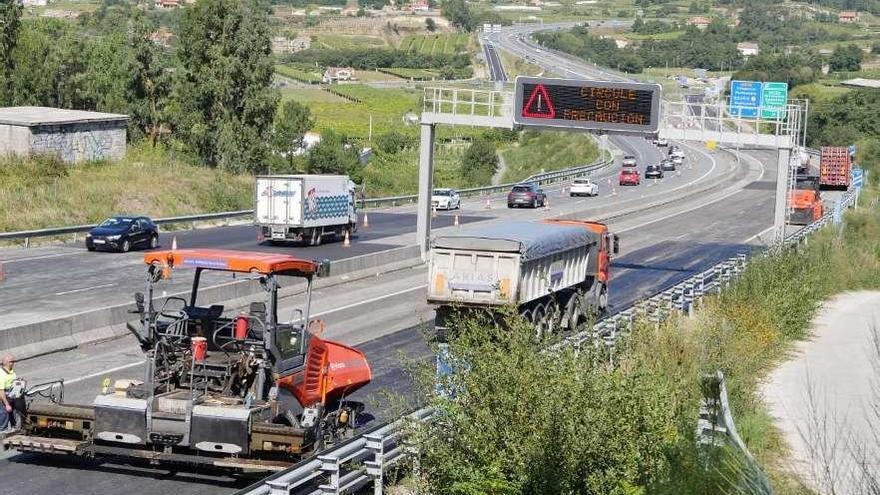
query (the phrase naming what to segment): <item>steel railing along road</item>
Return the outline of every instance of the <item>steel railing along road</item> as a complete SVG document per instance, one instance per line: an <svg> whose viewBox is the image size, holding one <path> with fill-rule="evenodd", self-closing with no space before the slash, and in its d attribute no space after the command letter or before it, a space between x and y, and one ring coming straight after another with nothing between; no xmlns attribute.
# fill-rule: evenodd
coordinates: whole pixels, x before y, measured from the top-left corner
<svg viewBox="0 0 880 495"><path fill-rule="evenodd" d="M458 191L463 196L475 196L503 192L518 183L527 182L534 182L541 185L553 183L576 177L586 175L611 164L614 160L602 159L593 163L557 171L536 174L523 181L490 186L462 189ZM77 234L87 232L98 225L92 224L59 227L12 232L0 232L0 241L20 240L24 242L24 247L29 247L31 238L59 236L73 234L76 242ZM196 222L213 221L225 221L254 215L254 210L239 210L233 211L153 219L155 223L161 225L189 224L194 228ZM362 208L374 208L387 205L394 206L417 201L418 195L406 195L376 198L370 198L359 201Z"/></svg>
<svg viewBox="0 0 880 495"><path fill-rule="evenodd" d="M397 465L408 456L414 456L415 450L406 443L407 424L434 420L434 412L426 407L397 420L365 433L357 438L322 452L315 458L304 461L236 493L236 495L249 495L338 494L353 493L372 483L374 495L382 495L385 470ZM766 257L779 250L802 243L812 234L832 221L831 212L784 239L782 246L773 246L750 255L738 254L595 323L591 328L567 337L546 349L550 352L572 347L578 349L589 346L608 349L608 360L613 363L616 346L620 338L632 332L638 322L658 325L675 313L691 314L706 295L717 294L731 283L746 267L751 260ZM761 471L737 433L727 398L723 375L713 375L716 379L714 396L705 398L698 424L698 437L701 443L714 444L725 441L741 452L753 468ZM853 207L855 200L854 191L848 191L841 199L842 207Z"/></svg>

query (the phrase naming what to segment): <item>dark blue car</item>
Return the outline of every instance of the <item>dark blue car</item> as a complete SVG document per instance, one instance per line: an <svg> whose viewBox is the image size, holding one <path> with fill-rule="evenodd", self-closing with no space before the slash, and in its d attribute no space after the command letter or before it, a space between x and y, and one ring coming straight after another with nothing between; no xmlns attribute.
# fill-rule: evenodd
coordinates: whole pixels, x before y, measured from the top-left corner
<svg viewBox="0 0 880 495"><path fill-rule="evenodd" d="M86 235L86 246L89 251L102 250L109 250L123 252L127 252L135 248L146 248L153 249L159 246L159 238L158 227L151 219L141 216L115 216L108 219L89 231Z"/></svg>

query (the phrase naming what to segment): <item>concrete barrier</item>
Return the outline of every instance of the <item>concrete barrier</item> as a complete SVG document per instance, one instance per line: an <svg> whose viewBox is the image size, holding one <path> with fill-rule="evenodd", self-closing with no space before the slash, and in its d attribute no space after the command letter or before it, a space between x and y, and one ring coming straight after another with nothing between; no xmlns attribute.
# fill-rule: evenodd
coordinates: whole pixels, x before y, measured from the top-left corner
<svg viewBox="0 0 880 495"><path fill-rule="evenodd" d="M126 323L138 318L128 311L135 309L133 301L128 303L101 308L50 320L0 330L0 349L10 353L20 360L77 347L86 344L114 338L128 333ZM374 275L378 272L385 273L421 264L418 246L412 245L348 258L332 262L330 278L316 279L315 287L327 287ZM201 289L199 293L199 304L205 305L222 303L229 308L244 308L253 294L261 290L257 282L252 280L238 280ZM306 284L290 277L290 284L282 282L281 297L288 297L303 293ZM169 295L188 296L188 291Z"/></svg>

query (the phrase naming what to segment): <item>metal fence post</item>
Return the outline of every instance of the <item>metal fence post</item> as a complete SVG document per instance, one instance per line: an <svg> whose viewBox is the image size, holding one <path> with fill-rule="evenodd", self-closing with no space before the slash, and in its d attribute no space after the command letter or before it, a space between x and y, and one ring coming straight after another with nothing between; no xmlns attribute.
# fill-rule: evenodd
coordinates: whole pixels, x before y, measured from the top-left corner
<svg viewBox="0 0 880 495"><path fill-rule="evenodd" d="M335 456L320 456L317 458L321 461L321 465L320 469L328 476L328 483L324 484L319 487L322 493L326 494L337 495L340 493L339 488L339 481L340 465L339 458Z"/></svg>
<svg viewBox="0 0 880 495"><path fill-rule="evenodd" d="M382 495L384 482L384 460L385 452L384 439L374 435L366 434L366 448L374 454L374 461L365 461L366 472L373 480L373 491L374 495Z"/></svg>

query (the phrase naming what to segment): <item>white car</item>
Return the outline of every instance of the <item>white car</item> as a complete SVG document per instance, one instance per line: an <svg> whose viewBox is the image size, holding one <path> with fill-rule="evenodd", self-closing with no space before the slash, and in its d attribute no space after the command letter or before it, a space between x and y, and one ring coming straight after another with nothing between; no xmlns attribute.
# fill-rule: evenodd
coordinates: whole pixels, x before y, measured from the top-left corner
<svg viewBox="0 0 880 495"><path fill-rule="evenodd" d="M673 164L677 167L679 167L683 165L683 156L679 155L674 155L671 159Z"/></svg>
<svg viewBox="0 0 880 495"><path fill-rule="evenodd" d="M433 190L431 200L432 208L437 209L449 210L454 209L459 209L461 200L459 194L456 190L448 188L439 188Z"/></svg>
<svg viewBox="0 0 880 495"><path fill-rule="evenodd" d="M654 144L659 147L664 147L669 145L669 143L667 139L662 137L658 137L658 138L654 140Z"/></svg>
<svg viewBox="0 0 880 495"><path fill-rule="evenodd" d="M588 196L598 196L598 185L587 178L577 178L572 181L570 188L570 197L585 195Z"/></svg>
<svg viewBox="0 0 880 495"><path fill-rule="evenodd" d="M624 167L637 167L637 162L635 157L627 155L628 156L624 156L622 163L623 168Z"/></svg>

